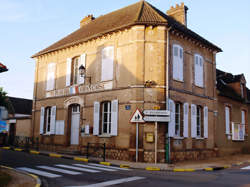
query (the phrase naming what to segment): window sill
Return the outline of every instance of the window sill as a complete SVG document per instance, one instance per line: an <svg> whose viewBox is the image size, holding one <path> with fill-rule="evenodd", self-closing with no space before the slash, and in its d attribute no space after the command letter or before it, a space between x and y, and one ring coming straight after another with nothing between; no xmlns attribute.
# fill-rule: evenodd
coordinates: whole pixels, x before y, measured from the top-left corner
<svg viewBox="0 0 250 187"><path fill-rule="evenodd" d="M200 89L204 89L204 86L201 86L194 84L194 86L200 88Z"/></svg>
<svg viewBox="0 0 250 187"><path fill-rule="evenodd" d="M182 80L172 79L177 82L184 83L184 81Z"/></svg>
<svg viewBox="0 0 250 187"><path fill-rule="evenodd" d="M184 137L176 136L174 136L173 139L180 140L184 139Z"/></svg>
<svg viewBox="0 0 250 187"><path fill-rule="evenodd" d="M200 140L204 140L206 138L202 137L197 137L194 139Z"/></svg>
<svg viewBox="0 0 250 187"><path fill-rule="evenodd" d="M100 134L102 135L98 135L98 137L103 138L108 138L113 137L109 134Z"/></svg>

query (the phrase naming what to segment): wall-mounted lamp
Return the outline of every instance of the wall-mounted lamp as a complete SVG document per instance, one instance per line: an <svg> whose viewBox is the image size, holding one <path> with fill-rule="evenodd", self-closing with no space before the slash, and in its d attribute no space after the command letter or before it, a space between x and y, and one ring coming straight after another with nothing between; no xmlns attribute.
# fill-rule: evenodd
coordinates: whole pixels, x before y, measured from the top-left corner
<svg viewBox="0 0 250 187"><path fill-rule="evenodd" d="M144 84L145 87L148 88L152 87L153 86L158 84L153 80L147 80Z"/></svg>
<svg viewBox="0 0 250 187"><path fill-rule="evenodd" d="M79 72L80 76L85 78L89 78L89 81L91 85L91 77L90 76L86 76L86 69L82 64L79 68Z"/></svg>

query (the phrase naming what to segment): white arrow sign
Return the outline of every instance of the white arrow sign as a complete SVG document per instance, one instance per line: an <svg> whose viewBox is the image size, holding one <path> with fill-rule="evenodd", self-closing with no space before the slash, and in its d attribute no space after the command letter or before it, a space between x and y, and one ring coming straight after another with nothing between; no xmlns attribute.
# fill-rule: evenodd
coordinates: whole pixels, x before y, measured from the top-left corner
<svg viewBox="0 0 250 187"><path fill-rule="evenodd" d="M169 116L170 115L170 111L166 110L145 110L143 111L144 115L150 115L155 116L153 115L158 116Z"/></svg>
<svg viewBox="0 0 250 187"><path fill-rule="evenodd" d="M145 121L143 119L142 113L138 110L140 109L136 109L136 110L133 115L130 121L132 123L144 123Z"/></svg>
<svg viewBox="0 0 250 187"><path fill-rule="evenodd" d="M170 121L170 117L168 116L145 116L143 119L148 122L169 122Z"/></svg>

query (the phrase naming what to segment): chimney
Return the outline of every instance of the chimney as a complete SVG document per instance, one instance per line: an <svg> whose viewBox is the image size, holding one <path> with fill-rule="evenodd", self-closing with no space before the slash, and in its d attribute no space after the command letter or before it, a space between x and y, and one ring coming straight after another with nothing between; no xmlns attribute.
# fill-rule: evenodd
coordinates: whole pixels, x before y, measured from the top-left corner
<svg viewBox="0 0 250 187"><path fill-rule="evenodd" d="M80 27L81 27L89 23L96 18L93 17L93 15L89 15L85 17L80 21Z"/></svg>
<svg viewBox="0 0 250 187"><path fill-rule="evenodd" d="M181 4L182 5L176 4L176 6L175 7L171 6L171 8L167 11L167 15L173 18L177 21L186 26L187 26L187 13L188 7L184 5L183 1Z"/></svg>

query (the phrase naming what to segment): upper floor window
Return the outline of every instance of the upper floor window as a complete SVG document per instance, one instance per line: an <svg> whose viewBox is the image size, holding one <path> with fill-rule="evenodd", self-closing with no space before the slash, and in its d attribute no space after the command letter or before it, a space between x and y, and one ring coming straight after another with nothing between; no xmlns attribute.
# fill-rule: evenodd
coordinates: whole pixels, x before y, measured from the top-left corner
<svg viewBox="0 0 250 187"><path fill-rule="evenodd" d="M71 76L71 85L76 84L78 84L79 70L79 61L80 57L77 57L73 58L71 65L71 73L72 71Z"/></svg>
<svg viewBox="0 0 250 187"><path fill-rule="evenodd" d="M198 54L195 54L194 59L194 77L195 81L194 81L196 86L203 87L204 83L203 78L204 74L203 76L204 72L203 65L203 57Z"/></svg>
<svg viewBox="0 0 250 187"><path fill-rule="evenodd" d="M54 63L50 63L49 65L48 63L47 73L47 77L46 90L49 91L54 89L55 81L55 72L56 64Z"/></svg>
<svg viewBox="0 0 250 187"><path fill-rule="evenodd" d="M230 129L231 119L230 114L231 116L231 108L228 106L226 106L225 109L225 124L226 134L228 134L229 135L231 131Z"/></svg>
<svg viewBox="0 0 250 187"><path fill-rule="evenodd" d="M244 84L241 84L241 97L244 98Z"/></svg>
<svg viewBox="0 0 250 187"><path fill-rule="evenodd" d="M102 49L101 60L101 68L102 66L101 75L101 81L106 81L113 80L113 69L114 53L114 48L113 46L109 46Z"/></svg>
<svg viewBox="0 0 250 187"><path fill-rule="evenodd" d="M179 45L174 44L173 47L173 55L172 53L173 59L173 78L174 80L183 81L183 48Z"/></svg>
<svg viewBox="0 0 250 187"><path fill-rule="evenodd" d="M84 82L84 77L80 76L79 72L79 68L82 64L85 68L86 59L86 55L85 53L80 56L72 58L67 58L66 69L66 86L74 85L79 84L83 84Z"/></svg>

